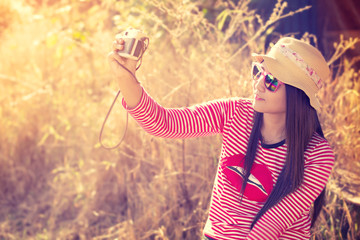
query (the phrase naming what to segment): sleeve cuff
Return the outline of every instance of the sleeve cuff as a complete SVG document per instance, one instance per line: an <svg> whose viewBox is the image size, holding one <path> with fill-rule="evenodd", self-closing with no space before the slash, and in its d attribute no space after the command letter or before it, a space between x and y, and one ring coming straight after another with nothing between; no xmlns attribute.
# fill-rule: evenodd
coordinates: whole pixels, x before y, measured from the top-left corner
<svg viewBox="0 0 360 240"><path fill-rule="evenodd" d="M135 107L131 108L128 107L126 102L123 96L122 100L122 104L125 109L131 114L137 113L138 112L145 107L145 102L146 102L145 100L147 96L147 94L143 88L142 89L142 94L139 102Z"/></svg>

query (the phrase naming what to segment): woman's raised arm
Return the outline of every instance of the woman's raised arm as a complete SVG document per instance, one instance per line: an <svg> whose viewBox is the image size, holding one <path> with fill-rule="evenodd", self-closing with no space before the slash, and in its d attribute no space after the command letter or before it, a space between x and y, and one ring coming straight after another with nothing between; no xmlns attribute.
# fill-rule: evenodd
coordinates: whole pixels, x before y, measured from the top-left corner
<svg viewBox="0 0 360 240"><path fill-rule="evenodd" d="M142 94L142 88L136 79L134 78L135 74L137 61L121 57L118 53L118 51L124 49L124 40L120 38L116 38L113 43L112 50L108 55L108 61L111 68L115 76L122 94L123 95L129 109L134 108L140 101ZM130 73L123 68L125 67L132 73ZM123 65L124 67L120 66Z"/></svg>

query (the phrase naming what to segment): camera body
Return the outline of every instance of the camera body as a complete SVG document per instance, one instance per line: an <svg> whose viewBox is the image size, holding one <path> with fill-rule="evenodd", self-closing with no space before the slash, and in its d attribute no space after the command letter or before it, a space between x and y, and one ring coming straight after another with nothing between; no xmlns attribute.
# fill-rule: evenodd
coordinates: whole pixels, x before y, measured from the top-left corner
<svg viewBox="0 0 360 240"><path fill-rule="evenodd" d="M116 38L122 38L124 41L124 49L117 52L120 56L126 58L134 60L138 61L141 56L142 56L143 52L146 48L145 46L145 42L148 38L144 33L139 30L131 28L127 29L127 30L116 35Z"/></svg>

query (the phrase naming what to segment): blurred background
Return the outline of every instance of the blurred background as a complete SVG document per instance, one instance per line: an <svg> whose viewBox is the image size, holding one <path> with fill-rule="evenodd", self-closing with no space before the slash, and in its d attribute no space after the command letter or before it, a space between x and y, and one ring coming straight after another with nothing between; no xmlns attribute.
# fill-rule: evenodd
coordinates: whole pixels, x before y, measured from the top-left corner
<svg viewBox="0 0 360 240"><path fill-rule="evenodd" d="M150 95L165 107L180 107L220 98L237 96L251 97L250 69L252 52L263 53L281 36L293 36L312 43L322 51L332 70L332 79L326 82L319 95L323 106L319 114L326 137L335 151L336 163L327 187L327 202L313 232L313 239L360 239L360 90L359 73L360 3L355 0L262 1L258 0L163 0L123 0L0 0L0 239L65 239L72 240L95 239L199 239L205 222L221 144L221 136L182 140L156 139L139 128L133 119L129 119L127 134L123 143L116 150L106 150L100 146L98 139L102 123L117 92L117 85L106 60L116 33L130 27L141 29L150 37L150 45L136 75ZM126 128L126 114L118 99L104 130L104 145L111 146L118 142Z"/></svg>

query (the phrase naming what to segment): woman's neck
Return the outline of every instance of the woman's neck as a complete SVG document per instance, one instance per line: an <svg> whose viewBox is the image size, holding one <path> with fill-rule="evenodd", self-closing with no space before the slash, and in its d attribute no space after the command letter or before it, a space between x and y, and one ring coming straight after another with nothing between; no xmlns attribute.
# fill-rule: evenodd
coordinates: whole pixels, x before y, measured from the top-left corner
<svg viewBox="0 0 360 240"><path fill-rule="evenodd" d="M262 141L267 144L272 144L277 143L285 139L286 137L286 117L285 113L281 114L277 114L265 113L263 115L263 123L261 129Z"/></svg>

